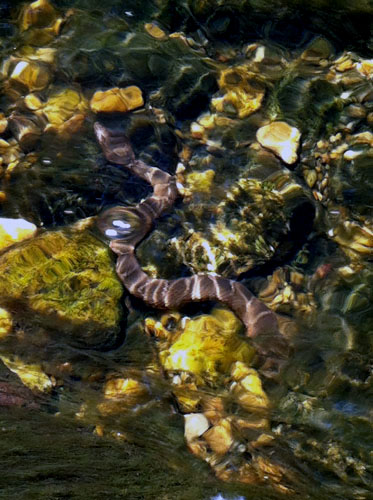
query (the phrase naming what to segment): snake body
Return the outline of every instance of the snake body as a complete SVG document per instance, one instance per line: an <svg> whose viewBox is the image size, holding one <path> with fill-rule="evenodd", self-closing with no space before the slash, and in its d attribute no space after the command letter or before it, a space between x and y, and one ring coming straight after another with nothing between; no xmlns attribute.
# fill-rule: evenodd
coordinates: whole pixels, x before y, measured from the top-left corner
<svg viewBox="0 0 373 500"><path fill-rule="evenodd" d="M133 174L147 181L153 187L153 194L132 208L119 206L108 209L101 216L98 223L99 229L111 240L110 247L117 255L116 272L129 293L139 298L152 307L163 309L175 309L186 303L197 301L218 301L226 305L238 316L245 326L247 336L253 339L259 354L265 357L265 367L270 371L277 371L287 352L287 343L279 331L276 314L251 293L242 283L222 277L205 274L200 274L171 280L149 277L142 269L135 252L136 247L150 231L155 220L173 205L178 194L175 177L158 168L149 166L135 158L130 142L122 131L110 129L96 122L94 127L96 136L106 158L110 162L124 166Z"/></svg>

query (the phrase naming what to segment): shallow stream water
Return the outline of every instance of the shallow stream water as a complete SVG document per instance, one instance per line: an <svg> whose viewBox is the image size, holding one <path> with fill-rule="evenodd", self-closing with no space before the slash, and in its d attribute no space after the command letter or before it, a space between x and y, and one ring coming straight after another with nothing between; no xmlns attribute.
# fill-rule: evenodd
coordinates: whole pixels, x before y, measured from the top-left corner
<svg viewBox="0 0 373 500"><path fill-rule="evenodd" d="M373 499L373 361L373 82L373 9L367 2L285 1L158 0L151 2L112 0L38 0L32 3L0 0L0 218L32 222L37 232L22 242L0 243L0 499L157 499L238 500L294 498L355 500ZM110 127L123 128L137 157L176 176L180 194L173 208L161 217L136 252L147 274L172 279L197 273L211 273L241 281L278 315L281 331L291 350L277 377L267 377L255 357L255 348L232 313L211 303L188 304L179 311L157 311L126 292L115 274L115 257L96 224L105 209L118 205L133 206L150 194L150 187L125 169L106 161L92 131L96 120ZM131 87L130 98L105 101L97 92ZM196 415L207 428L187 434L188 416ZM135 104L132 86L141 97Z"/></svg>

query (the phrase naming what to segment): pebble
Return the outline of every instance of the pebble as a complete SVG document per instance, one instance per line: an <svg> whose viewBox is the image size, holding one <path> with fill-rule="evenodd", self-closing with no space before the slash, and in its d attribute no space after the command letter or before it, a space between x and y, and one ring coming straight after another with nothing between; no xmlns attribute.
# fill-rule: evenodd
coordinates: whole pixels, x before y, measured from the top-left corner
<svg viewBox="0 0 373 500"><path fill-rule="evenodd" d="M4 338L11 332L12 328L12 318L9 312L3 308L0 308L0 339Z"/></svg>
<svg viewBox="0 0 373 500"><path fill-rule="evenodd" d="M147 389L142 383L135 379L131 378L115 378L107 381L104 388L104 392L105 398L111 399L120 398L124 396L131 396L133 397L142 396L147 393Z"/></svg>
<svg viewBox="0 0 373 500"><path fill-rule="evenodd" d="M21 241L34 235L37 229L35 225L23 219L0 218L0 250L9 246L14 243Z"/></svg>
<svg viewBox="0 0 373 500"><path fill-rule="evenodd" d="M220 423L214 426L204 433L204 437L206 441L212 450L216 453L222 455L226 454L229 450L233 443L233 439L231 425L227 419L222 419Z"/></svg>
<svg viewBox="0 0 373 500"><path fill-rule="evenodd" d="M189 443L206 432L209 427L209 422L207 418L201 413L191 413L184 415L184 435L187 442Z"/></svg>
<svg viewBox="0 0 373 500"><path fill-rule="evenodd" d="M256 136L259 143L264 147L272 151L286 163L290 165L296 162L298 157L297 152L301 135L300 131L296 128L291 126L285 122L279 121L277 122L273 122L258 129Z"/></svg>
<svg viewBox="0 0 373 500"><path fill-rule="evenodd" d="M32 61L20 60L15 66L10 76L11 80L15 81L25 86L31 91L39 90L43 90L49 83L51 79L51 74L49 70L46 65L41 65L36 62Z"/></svg>
<svg viewBox="0 0 373 500"><path fill-rule="evenodd" d="M145 23L144 27L147 33L154 38L158 40L161 40L166 38L166 33L158 26L154 23Z"/></svg>
<svg viewBox="0 0 373 500"><path fill-rule="evenodd" d="M343 154L344 159L349 161L353 160L362 154L362 151L347 150L346 152L345 150L344 156Z"/></svg>
<svg viewBox="0 0 373 500"><path fill-rule="evenodd" d="M17 375L25 386L32 390L36 390L42 392L48 392L52 390L53 386L52 380L44 373L41 364L30 364L26 363L20 358L16 356L9 357L1 353L0 359L7 367L10 370Z"/></svg>
<svg viewBox="0 0 373 500"><path fill-rule="evenodd" d="M5 132L6 128L7 130L8 123L7 119L3 113L0 113L0 134L4 132Z"/></svg>
<svg viewBox="0 0 373 500"><path fill-rule="evenodd" d="M105 91L99 91L95 92L90 102L91 110L96 113L126 112L137 108L143 106L144 102L141 90L135 86L131 86L124 88L119 88L117 87L109 89Z"/></svg>
<svg viewBox="0 0 373 500"><path fill-rule="evenodd" d="M35 27L39 28L48 26L55 20L56 16L56 12L53 6L46 0L38 0L28 5L26 5L22 12L21 17L20 27L21 31L24 31L31 27Z"/></svg>

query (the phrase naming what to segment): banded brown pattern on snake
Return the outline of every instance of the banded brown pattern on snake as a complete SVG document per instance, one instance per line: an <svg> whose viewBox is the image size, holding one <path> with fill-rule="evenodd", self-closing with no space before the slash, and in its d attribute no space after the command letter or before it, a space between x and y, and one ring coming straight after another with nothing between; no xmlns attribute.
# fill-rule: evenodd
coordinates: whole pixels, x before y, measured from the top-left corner
<svg viewBox="0 0 373 500"><path fill-rule="evenodd" d="M136 257L135 249L138 244L149 232L155 219L172 206L178 194L175 178L167 173L155 167L151 167L136 159L129 141L122 131L109 129L95 122L95 134L108 161L125 166L130 172L148 182L153 188L153 194L133 208L119 206L106 210L99 219L98 226L111 240L110 247L118 256L116 267L117 273L124 285L131 294L141 299L150 306L163 309L175 309L184 304L194 301L218 301L228 306L240 319L246 327L247 336L253 339L260 355L265 356L264 371L277 370L287 352L287 343L279 332L276 314L269 309L246 288L242 283L222 277L209 275L199 275L171 280L151 278L143 271Z"/></svg>

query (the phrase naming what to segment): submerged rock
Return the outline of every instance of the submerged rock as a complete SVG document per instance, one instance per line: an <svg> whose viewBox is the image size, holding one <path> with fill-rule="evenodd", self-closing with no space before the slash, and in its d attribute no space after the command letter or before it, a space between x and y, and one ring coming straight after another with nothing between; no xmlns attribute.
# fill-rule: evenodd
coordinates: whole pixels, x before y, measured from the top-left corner
<svg viewBox="0 0 373 500"><path fill-rule="evenodd" d="M0 308L0 340L1 340L9 335L9 334L12 330L13 323L12 318L10 314L6 309L2 308Z"/></svg>
<svg viewBox="0 0 373 500"><path fill-rule="evenodd" d="M157 40L162 40L166 38L166 34L157 24L153 23L145 23L144 27L147 33L151 36Z"/></svg>
<svg viewBox="0 0 373 500"><path fill-rule="evenodd" d="M187 443L191 442L196 438L200 437L209 427L209 422L205 415L201 413L192 413L184 415L184 433Z"/></svg>
<svg viewBox="0 0 373 500"><path fill-rule="evenodd" d="M42 402L38 391L32 391L22 383L19 377L10 370L0 360L0 408L5 407L17 407L31 409L39 409Z"/></svg>
<svg viewBox="0 0 373 500"><path fill-rule="evenodd" d="M0 354L0 358L5 365L14 373L19 377L24 385L33 391L46 392L50 392L53 386L51 379L43 372L41 365L33 363L33 364L26 363L16 356L9 357L3 354Z"/></svg>
<svg viewBox="0 0 373 500"><path fill-rule="evenodd" d="M9 127L22 149L28 149L34 146L37 141L41 135L41 130L37 123L30 117L13 113L9 118Z"/></svg>
<svg viewBox="0 0 373 500"><path fill-rule="evenodd" d="M330 236L341 245L342 249L351 257L355 260L359 260L363 257L367 258L371 258L373 254L373 222L364 226L352 221L347 220L338 225L335 229L330 231Z"/></svg>
<svg viewBox="0 0 373 500"><path fill-rule="evenodd" d="M40 28L49 26L57 18L57 14L53 6L46 0L37 0L25 6L22 11L20 17L20 27L21 31L26 30L31 27L35 27Z"/></svg>
<svg viewBox="0 0 373 500"><path fill-rule="evenodd" d="M261 106L265 93L265 87L252 72L250 72L248 67L244 66L239 66L227 69L222 71L218 82L222 95L218 97L214 97L211 102L213 108L220 112L232 113L237 114L239 118L244 118L258 110Z"/></svg>
<svg viewBox="0 0 373 500"><path fill-rule="evenodd" d="M300 131L296 128L291 126L285 122L278 121L262 127L257 131L257 139L260 144L274 152L278 156L287 164L292 164L296 162L298 158L297 153L300 137L301 136Z"/></svg>
<svg viewBox="0 0 373 500"><path fill-rule="evenodd" d="M137 108L143 106L144 102L141 90L135 86L131 86L124 88L113 88L106 91L99 91L95 92L90 102L91 110L96 113L107 113L120 112L124 113Z"/></svg>
<svg viewBox="0 0 373 500"><path fill-rule="evenodd" d="M246 459L245 453L254 447L258 449L270 443L268 412L270 406L268 398L262 387L259 375L250 365L254 352L247 342L238 336L238 330L241 326L235 315L226 309L216 308L209 314L201 315L194 318L183 318L177 313L166 314L158 321L148 318L145 323L147 332L157 337L158 352L162 367L172 384L173 392L180 409L184 414L184 434L188 447L192 453L209 463L218 477L228 480L256 483L262 481L256 471L256 465ZM268 460L268 466L275 467L272 462Z"/></svg>
<svg viewBox="0 0 373 500"><path fill-rule="evenodd" d="M104 386L104 401L96 407L103 416L121 413L127 410L131 410L137 406L144 403L149 400L150 394L146 385L132 376L125 378L116 376L112 377L109 377Z"/></svg>
<svg viewBox="0 0 373 500"><path fill-rule="evenodd" d="M48 98L46 102L42 102L36 93L32 93L26 96L24 101L27 108L35 112L36 115L40 117L44 127L44 132L53 131L59 134L68 137L74 134L81 128L88 110L88 102L81 93L73 89L66 88L58 91L54 91ZM45 119L48 122L45 126Z"/></svg>
<svg viewBox="0 0 373 500"><path fill-rule="evenodd" d="M1 250L15 243L31 237L34 235L37 229L34 224L23 219L0 218L0 250Z"/></svg>
<svg viewBox="0 0 373 500"><path fill-rule="evenodd" d="M46 88L50 82L52 77L50 69L47 65L33 61L23 60L19 60L14 66L10 74L10 80L19 84L25 87L30 91L42 90Z"/></svg>
<svg viewBox="0 0 373 500"><path fill-rule="evenodd" d="M304 203L306 199L303 188L290 177L289 173L280 171L266 180L262 181L244 176L234 183L224 192L214 185L214 180L220 176L210 169L203 172L192 172L185 175L185 194L191 198L182 215L186 220L184 234L171 240L170 247L175 249L185 264L195 272L215 272L229 276L236 275L247 271L256 265L269 261L276 253L281 254L285 235L289 234L291 217L295 207ZM211 192L221 196L219 201L209 197ZM206 201L202 206L201 201L202 195ZM194 222L194 231L190 228Z"/></svg>
<svg viewBox="0 0 373 500"><path fill-rule="evenodd" d="M8 124L8 121L4 114L5 113L0 113L0 134L4 133L7 128Z"/></svg>
<svg viewBox="0 0 373 500"><path fill-rule="evenodd" d="M51 330L68 334L73 342L91 346L102 345L109 345L114 342L119 332L119 321L122 313L119 302L122 292L122 288L115 273L108 248L88 232L71 228L53 232L48 232L13 247L0 257L0 271L2 278L0 285L0 302L8 304L18 317L29 323L38 322L46 326Z"/></svg>
<svg viewBox="0 0 373 500"><path fill-rule="evenodd" d="M197 376L202 376L208 379L216 379L220 373L228 371L232 363L237 360L249 363L253 356L253 349L243 340L238 335L241 325L234 314L227 310L221 309L215 309L211 315L203 315L187 322L183 331L178 337L174 338L171 346L159 354L164 369L168 371L184 371L192 373Z"/></svg>

